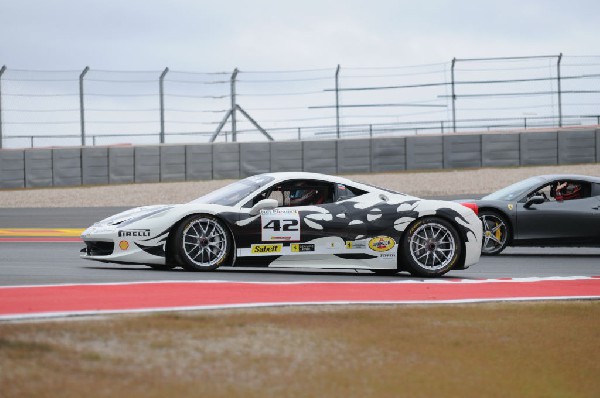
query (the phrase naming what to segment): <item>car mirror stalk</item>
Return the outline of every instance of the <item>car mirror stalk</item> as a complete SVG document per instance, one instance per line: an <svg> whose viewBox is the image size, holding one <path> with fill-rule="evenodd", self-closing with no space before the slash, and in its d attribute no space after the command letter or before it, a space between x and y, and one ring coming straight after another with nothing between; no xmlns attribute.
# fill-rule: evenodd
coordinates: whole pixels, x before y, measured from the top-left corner
<svg viewBox="0 0 600 398"><path fill-rule="evenodd" d="M257 215L262 210L268 210L276 208L279 204L277 200L273 199L265 199L261 200L252 207L250 211L250 215Z"/></svg>
<svg viewBox="0 0 600 398"><path fill-rule="evenodd" d="M545 198L543 196L539 195L535 195L527 200L523 207L527 209L531 208L533 204L534 205L541 204L545 202Z"/></svg>

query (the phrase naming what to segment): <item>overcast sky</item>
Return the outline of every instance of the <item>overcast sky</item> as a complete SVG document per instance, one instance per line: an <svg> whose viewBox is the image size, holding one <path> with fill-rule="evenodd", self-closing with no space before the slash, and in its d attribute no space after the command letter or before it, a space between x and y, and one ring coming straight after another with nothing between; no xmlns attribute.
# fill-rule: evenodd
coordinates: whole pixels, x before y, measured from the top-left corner
<svg viewBox="0 0 600 398"><path fill-rule="evenodd" d="M0 64L15 69L78 70L87 65L94 69L143 70L159 70L167 66L174 70L205 71L228 71L236 67L247 70L279 70L332 67L338 64L345 66L396 66L446 62L454 57L462 58L559 54L572 55L599 55L600 3L596 0L551 1L545 0L462 1L458 0L406 1L398 0L344 1L318 0L286 1L282 0L216 1L188 0L94 0L0 0Z"/></svg>

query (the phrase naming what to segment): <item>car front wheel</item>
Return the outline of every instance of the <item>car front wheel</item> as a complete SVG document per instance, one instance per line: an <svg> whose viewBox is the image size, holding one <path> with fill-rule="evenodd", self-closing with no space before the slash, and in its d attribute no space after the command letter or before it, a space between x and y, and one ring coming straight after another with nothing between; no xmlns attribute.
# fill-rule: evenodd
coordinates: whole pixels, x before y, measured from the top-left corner
<svg viewBox="0 0 600 398"><path fill-rule="evenodd" d="M454 267L459 260L462 250L462 244L455 227L447 221L436 217L427 217L417 221L412 225L404 236L402 244L402 260L406 268L412 275L422 277L437 277L443 275Z"/></svg>
<svg viewBox="0 0 600 398"><path fill-rule="evenodd" d="M209 215L196 215L190 217L180 224L176 230L175 241L175 253L178 258L179 262L184 269L194 271L210 271L216 269L227 260L231 251L232 243L228 230L221 221L214 217Z"/></svg>
<svg viewBox="0 0 600 398"><path fill-rule="evenodd" d="M478 216L482 222L483 228L483 232L482 255L496 255L503 251L508 242L509 234L509 230L508 223L504 217L494 212L488 211L481 211Z"/></svg>

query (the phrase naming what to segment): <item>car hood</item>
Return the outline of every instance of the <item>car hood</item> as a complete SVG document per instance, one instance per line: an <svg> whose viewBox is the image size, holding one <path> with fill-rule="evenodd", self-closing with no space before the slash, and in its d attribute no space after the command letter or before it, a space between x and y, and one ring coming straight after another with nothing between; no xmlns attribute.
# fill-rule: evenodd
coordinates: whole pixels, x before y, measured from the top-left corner
<svg viewBox="0 0 600 398"><path fill-rule="evenodd" d="M130 223L136 220L143 218L166 211L172 209L176 205L154 205L150 206L145 206L133 208L111 216L100 221L95 223L94 226L101 225L120 225L124 223Z"/></svg>

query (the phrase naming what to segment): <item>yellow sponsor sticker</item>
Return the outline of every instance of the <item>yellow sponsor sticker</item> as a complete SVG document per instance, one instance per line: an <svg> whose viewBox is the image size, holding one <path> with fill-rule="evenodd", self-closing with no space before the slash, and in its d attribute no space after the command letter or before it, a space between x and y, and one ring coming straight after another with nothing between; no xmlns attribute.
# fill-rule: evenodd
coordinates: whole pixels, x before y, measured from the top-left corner
<svg viewBox="0 0 600 398"><path fill-rule="evenodd" d="M375 251L379 252L383 252L391 250L396 244L394 239L390 237L386 236L378 236L373 238L369 242L369 248Z"/></svg>
<svg viewBox="0 0 600 398"><path fill-rule="evenodd" d="M353 247L353 242L351 241L346 241L345 246L348 249L352 249Z"/></svg>
<svg viewBox="0 0 600 398"><path fill-rule="evenodd" d="M509 210L513 210L513 204L508 204L508 208Z"/></svg>
<svg viewBox="0 0 600 398"><path fill-rule="evenodd" d="M255 244L251 246L251 253L255 254L270 253L280 253L283 245L281 244Z"/></svg>

